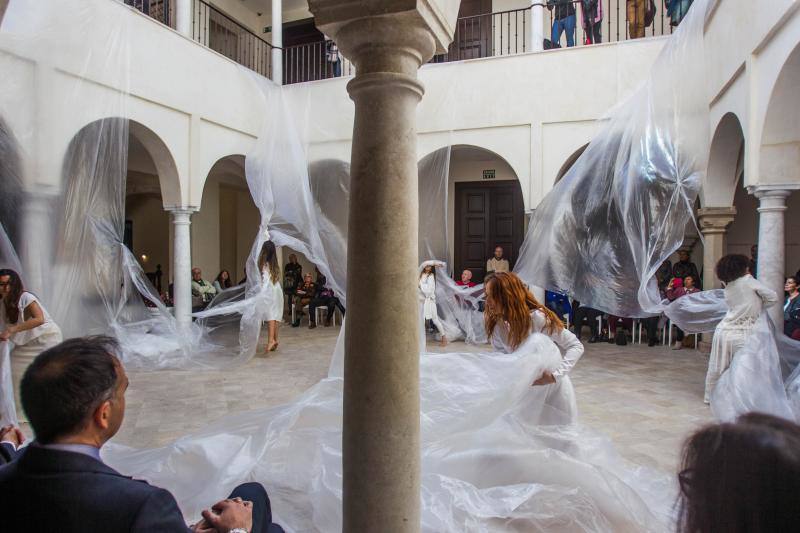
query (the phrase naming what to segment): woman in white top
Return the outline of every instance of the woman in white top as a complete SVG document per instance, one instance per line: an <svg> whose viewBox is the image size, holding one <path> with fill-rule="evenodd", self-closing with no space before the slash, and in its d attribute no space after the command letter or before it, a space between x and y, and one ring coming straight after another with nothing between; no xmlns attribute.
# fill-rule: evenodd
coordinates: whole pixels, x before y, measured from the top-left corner
<svg viewBox="0 0 800 533"><path fill-rule="evenodd" d="M562 353L562 360L555 370L544 370L540 375L531 377L533 386L541 386L552 385L545 402L553 411L556 419L574 421L577 415L577 408L573 389L568 374L584 353L584 347L578 338L566 328L557 315L537 301L533 294L525 286L516 274L496 272L487 277L485 284L486 295L485 322L487 335L495 348L505 353L511 353L523 348L535 332L550 337ZM544 413L541 423L547 423L548 413Z"/></svg>
<svg viewBox="0 0 800 533"><path fill-rule="evenodd" d="M262 292L265 296L266 304L264 319L268 324L268 339L266 351L275 351L278 346L278 327L283 315L284 302L283 290L280 283L280 268L278 264L275 244L271 241L265 241L258 259L258 265L262 280Z"/></svg>
<svg viewBox="0 0 800 533"><path fill-rule="evenodd" d="M51 318L44 307L32 293L25 291L20 276L13 270L0 268L0 354L5 351L10 359L0 361L0 375L4 376L0 388L8 388L0 399L0 409L3 420L13 422L22 417L21 411L15 416L15 404L19 407L19 384L25 370L38 354L62 341L61 330ZM3 366L10 363L11 368L3 370ZM11 391L12 387L16 393L16 401Z"/></svg>
<svg viewBox="0 0 800 533"><path fill-rule="evenodd" d="M440 346L447 346L447 341L445 331L441 321L439 317L436 302L436 289L435 272L434 268L437 263L432 261L423 262L423 268L420 275L419 284L420 296L423 303L423 317L425 321L431 320L433 324L440 334Z"/></svg>
<svg viewBox="0 0 800 533"><path fill-rule="evenodd" d="M0 341L11 341L16 348L23 346L35 347L38 352L60 343L62 339L60 328L55 324L43 306L32 293L25 291L20 277L15 271L3 268L0 272L0 298L3 302L0 306Z"/></svg>
<svg viewBox="0 0 800 533"><path fill-rule="evenodd" d="M708 404L715 387L721 376L729 367L736 351L744 344L764 309L772 306L779 300L776 293L751 276L749 270L750 259L743 255L732 254L722 258L716 265L716 275L725 285L724 293L728 311L723 319L715 328L706 379L704 401Z"/></svg>

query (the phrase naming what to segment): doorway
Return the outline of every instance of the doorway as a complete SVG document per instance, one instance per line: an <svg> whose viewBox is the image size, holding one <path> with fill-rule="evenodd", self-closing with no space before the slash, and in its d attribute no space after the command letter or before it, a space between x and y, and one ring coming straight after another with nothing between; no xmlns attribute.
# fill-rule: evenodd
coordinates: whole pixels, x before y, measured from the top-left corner
<svg viewBox="0 0 800 533"><path fill-rule="evenodd" d="M486 276L486 261L491 257L496 246L501 246L504 250L504 255L513 270L524 236L524 207L521 188L518 181L509 180L489 183L464 182L455 184L455 256L456 276L465 269L471 269L475 281L479 282Z"/></svg>

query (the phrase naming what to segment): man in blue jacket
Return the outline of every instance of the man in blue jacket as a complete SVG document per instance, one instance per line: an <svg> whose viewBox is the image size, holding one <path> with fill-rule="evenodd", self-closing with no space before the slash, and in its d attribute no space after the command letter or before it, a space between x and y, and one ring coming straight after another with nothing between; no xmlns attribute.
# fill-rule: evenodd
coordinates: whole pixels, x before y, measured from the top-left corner
<svg viewBox="0 0 800 533"><path fill-rule="evenodd" d="M271 523L271 512L266 492L260 484L250 483L238 486L228 499L219 502L203 512L203 520L188 528L175 499L168 491L122 475L103 463L99 450L120 429L124 416L128 379L116 353L120 352L115 340L108 337L87 337L71 339L41 353L24 373L20 389L23 408L35 433L36 440L22 450L14 461L0 468L0 512L3 516L3 531L17 531L74 533L83 532L194 532L249 533L282 532L281 527Z"/></svg>

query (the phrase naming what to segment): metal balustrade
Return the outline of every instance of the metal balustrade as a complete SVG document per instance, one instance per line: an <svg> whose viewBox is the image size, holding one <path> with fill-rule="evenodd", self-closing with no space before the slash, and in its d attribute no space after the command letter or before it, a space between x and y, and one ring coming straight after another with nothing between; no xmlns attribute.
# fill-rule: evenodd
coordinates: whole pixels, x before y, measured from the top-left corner
<svg viewBox="0 0 800 533"><path fill-rule="evenodd" d="M532 44L533 10L542 9L542 49L575 46L631 40L631 32L639 32L644 38L672 34L673 28L666 10L671 3L687 0L542 0L530 7L458 18L453 41L445 53L434 56L430 62L438 63L519 54L537 49ZM271 75L273 46L204 0L192 0L192 36L194 40L267 77ZM288 84L355 75L354 65L342 55L331 41L319 41L282 48L284 83ZM123 0L129 5L168 26L175 27L175 0ZM599 1L602 6L602 19L596 24L592 19L592 7ZM637 20L653 7L652 20ZM567 29L573 36L566 38ZM642 31L642 24L649 23Z"/></svg>

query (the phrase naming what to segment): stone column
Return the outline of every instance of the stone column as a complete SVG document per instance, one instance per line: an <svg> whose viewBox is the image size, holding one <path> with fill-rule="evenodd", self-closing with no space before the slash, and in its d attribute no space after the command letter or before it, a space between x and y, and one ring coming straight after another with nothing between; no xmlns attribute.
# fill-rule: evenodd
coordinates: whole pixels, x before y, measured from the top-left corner
<svg viewBox="0 0 800 533"><path fill-rule="evenodd" d="M530 35L530 46L527 51L543 51L543 46L544 34L543 30L544 18L545 0L531 0L531 12Z"/></svg>
<svg viewBox="0 0 800 533"><path fill-rule="evenodd" d="M728 226L733 222L736 212L736 207L709 207L698 210L698 224L704 239L703 272L703 290L717 289L722 287L721 283L716 276L715 270L716 264L725 254L725 237Z"/></svg>
<svg viewBox="0 0 800 533"><path fill-rule="evenodd" d="M283 68L282 19L282 0L272 0L271 4L272 12L271 43L273 46L271 54L271 79L280 86L283 82Z"/></svg>
<svg viewBox="0 0 800 533"><path fill-rule="evenodd" d="M191 246L190 231L191 215L198 210L193 207L173 207L167 209L171 215L173 227L173 263L171 272L173 277L174 309L174 314L179 327L187 328L191 323L191 267Z"/></svg>
<svg viewBox="0 0 800 533"><path fill-rule="evenodd" d="M319 29L336 41L343 55L355 63L357 76L348 83L348 91L355 104L348 234L347 280L348 320L350 324L368 324L372 327L347 327L345 335L343 439L343 532L414 532L420 529L419 307L418 296L418 183L416 141L416 109L424 91L416 76L418 68L438 50L443 53L452 38L458 3L444 8L429 0L367 0L342 3L336 0L310 0L309 5ZM447 10L452 11L452 21L439 18Z"/></svg>
<svg viewBox="0 0 800 533"><path fill-rule="evenodd" d="M769 185L748 186L748 191L759 199L758 266L758 279L768 287L774 290L781 298L783 294L785 262L785 240L784 213L787 209L786 200L796 186ZM780 330L783 325L783 311L781 305L775 305L768 311L776 327Z"/></svg>
<svg viewBox="0 0 800 533"><path fill-rule="evenodd" d="M192 39L192 10L193 0L175 0L175 29L180 33Z"/></svg>
<svg viewBox="0 0 800 533"><path fill-rule="evenodd" d="M28 192L25 196L23 211L24 224L22 228L23 239L21 240L19 253L24 271L21 273L26 287L33 292L44 296L45 300L52 301L53 297L49 283L53 274L51 270L54 259L54 244L52 230L55 224L53 213L55 206L56 195L51 193L33 192Z"/></svg>

